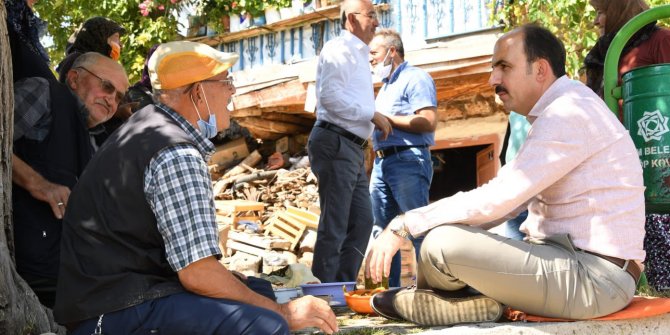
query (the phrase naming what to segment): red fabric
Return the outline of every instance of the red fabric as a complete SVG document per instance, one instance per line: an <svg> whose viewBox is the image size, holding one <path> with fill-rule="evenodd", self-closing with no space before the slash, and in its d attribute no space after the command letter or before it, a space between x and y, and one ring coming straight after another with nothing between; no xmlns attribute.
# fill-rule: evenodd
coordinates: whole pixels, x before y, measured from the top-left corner
<svg viewBox="0 0 670 335"><path fill-rule="evenodd" d="M617 312L602 317L591 319L601 321L614 320L633 319L649 317L664 314L670 312L670 298L651 298L638 296L633 299L627 307ZM531 315L524 312L507 307L504 312L504 316L508 319L512 321L545 322L554 322L581 321L577 320L546 317Z"/></svg>
<svg viewBox="0 0 670 335"><path fill-rule="evenodd" d="M621 57L619 69L619 80L623 74L635 68L655 64L666 63L670 63L670 30L662 28L652 34L649 40L647 40L631 50L625 55Z"/></svg>
<svg viewBox="0 0 670 335"><path fill-rule="evenodd" d="M661 28L652 34L649 39L631 50L626 54L622 56L619 63L618 82L618 86L622 86L622 77L626 72L639 67L664 63L670 63L670 29ZM619 100L619 119L623 120L622 100Z"/></svg>

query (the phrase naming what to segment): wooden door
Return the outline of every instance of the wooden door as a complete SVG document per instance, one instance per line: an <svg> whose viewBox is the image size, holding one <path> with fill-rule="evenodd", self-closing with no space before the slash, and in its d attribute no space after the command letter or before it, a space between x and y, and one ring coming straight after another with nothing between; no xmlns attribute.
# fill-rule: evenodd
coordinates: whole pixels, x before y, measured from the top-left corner
<svg viewBox="0 0 670 335"><path fill-rule="evenodd" d="M481 186L496 176L496 164L494 147L493 143L476 153L476 160L477 178L476 176L477 187Z"/></svg>

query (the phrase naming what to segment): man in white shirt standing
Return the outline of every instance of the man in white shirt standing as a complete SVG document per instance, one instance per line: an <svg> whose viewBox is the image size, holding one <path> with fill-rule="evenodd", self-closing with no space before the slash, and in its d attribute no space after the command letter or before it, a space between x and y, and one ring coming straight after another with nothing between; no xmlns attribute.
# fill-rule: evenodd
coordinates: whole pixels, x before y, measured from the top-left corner
<svg viewBox="0 0 670 335"><path fill-rule="evenodd" d="M474 190L449 197L424 207L409 211L393 220L373 245L367 260L366 270L376 282L388 271L391 258L407 235L426 236L421 251L418 289L398 289L373 297L372 304L384 315L426 325L444 325L497 320L502 313L502 304L536 315L569 319L588 319L602 316L621 310L632 300L645 256L643 246L645 213L642 169L633 143L627 131L597 95L584 85L565 76L565 50L561 42L547 30L535 25L525 25L506 34L497 41L492 60L492 73L489 81L507 109L525 116L531 124L531 128L515 159L507 163L490 182ZM527 241L508 239L485 230L528 208L529 216L520 229L529 236Z"/></svg>
<svg viewBox="0 0 670 335"><path fill-rule="evenodd" d="M376 125L387 136L391 129L389 121L381 114L375 111L374 95L368 58L369 50L367 45L372 39L379 23L372 3L368 0L346 0L341 5L342 34L325 44L319 56L316 84L317 90L317 120L308 142L308 152L312 169L318 179L321 213L312 267L313 274L323 282L355 281L363 259L372 228L373 222L368 186L368 180L364 164L364 151L367 146L367 140Z"/></svg>

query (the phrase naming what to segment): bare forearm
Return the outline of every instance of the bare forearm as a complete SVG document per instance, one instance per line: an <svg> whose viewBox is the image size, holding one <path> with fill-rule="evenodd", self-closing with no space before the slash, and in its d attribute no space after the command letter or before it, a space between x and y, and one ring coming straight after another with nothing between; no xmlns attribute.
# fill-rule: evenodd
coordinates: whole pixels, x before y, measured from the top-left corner
<svg viewBox="0 0 670 335"><path fill-rule="evenodd" d="M251 290L221 264L212 256L192 263L178 273L179 278L183 286L189 291L199 295L216 298L222 298L237 301L271 310L283 315L280 305L263 296L256 293Z"/></svg>
<svg viewBox="0 0 670 335"><path fill-rule="evenodd" d="M37 172L20 158L13 153L12 162L12 181L17 185L29 191L35 189L38 184L46 180Z"/></svg>
<svg viewBox="0 0 670 335"><path fill-rule="evenodd" d="M281 305L250 290L212 256L192 263L185 268L178 272L179 279L184 287L193 293L209 297L229 299L264 308L275 312L282 316L288 323L292 331L308 327L317 327L329 335L338 331L336 317L326 302L320 299L310 296L302 297Z"/></svg>
<svg viewBox="0 0 670 335"><path fill-rule="evenodd" d="M435 108L426 108L416 112L415 114L402 116L388 116L394 128L413 133L423 133L435 131L437 120L435 115L436 113Z"/></svg>
<svg viewBox="0 0 670 335"><path fill-rule="evenodd" d="M12 180L15 184L29 192L35 199L48 203L52 210L55 217L61 219L64 215L70 192L68 187L50 182L20 158L13 154L12 167Z"/></svg>

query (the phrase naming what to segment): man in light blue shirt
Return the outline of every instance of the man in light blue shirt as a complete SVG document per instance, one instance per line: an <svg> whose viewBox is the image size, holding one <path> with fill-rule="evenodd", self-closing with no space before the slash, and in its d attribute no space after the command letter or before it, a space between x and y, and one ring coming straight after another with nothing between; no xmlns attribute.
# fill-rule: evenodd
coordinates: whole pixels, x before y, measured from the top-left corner
<svg viewBox="0 0 670 335"><path fill-rule="evenodd" d="M312 169L318 179L321 213L312 267L313 274L323 282L356 281L366 247L368 243L373 221L369 196L367 192L368 179L365 167L364 150L374 127L381 129L383 134L388 134L391 129L390 123L381 113L375 112L373 87L368 62L369 44L378 25L377 15L370 0L346 0L341 5L341 23L343 29L341 35L325 44L319 56L316 83L317 107L317 121L310 135L307 148Z"/></svg>
<svg viewBox="0 0 670 335"><path fill-rule="evenodd" d="M404 60L404 50L402 41L398 33L390 29L382 29L377 32L370 44L370 56L375 75L384 82L375 100L376 109L389 118L394 130L385 140L381 131L374 131L373 142L376 157L371 177L370 192L375 223L372 234L376 237L394 217L407 211L427 205L429 200L429 190L433 173L429 146L434 145L434 132L436 125L436 91L434 81L425 71L410 65ZM400 286L400 253L393 257L389 279L389 286L394 287ZM413 240L414 247L418 252L423 238Z"/></svg>
<svg viewBox="0 0 670 335"><path fill-rule="evenodd" d="M505 149L505 157L503 164L512 161L516 156L521 146L525 141L531 125L527 120L525 116L516 113L512 111L509 115L508 128L503 149ZM516 217L504 223L504 230L502 234L503 236L519 240L523 240L526 235L519 230L521 225L526 220L528 213L526 209Z"/></svg>

